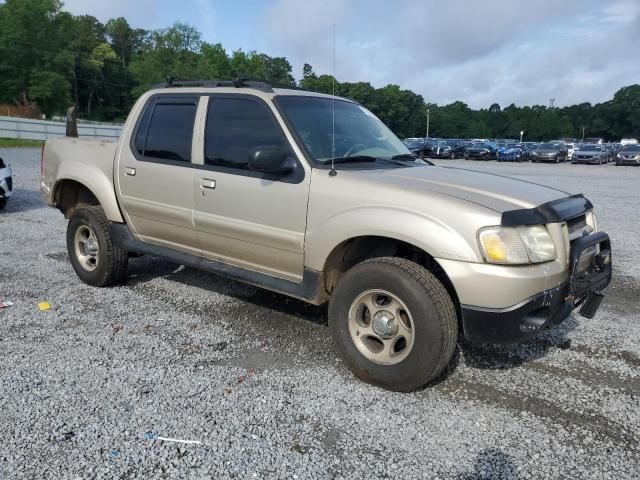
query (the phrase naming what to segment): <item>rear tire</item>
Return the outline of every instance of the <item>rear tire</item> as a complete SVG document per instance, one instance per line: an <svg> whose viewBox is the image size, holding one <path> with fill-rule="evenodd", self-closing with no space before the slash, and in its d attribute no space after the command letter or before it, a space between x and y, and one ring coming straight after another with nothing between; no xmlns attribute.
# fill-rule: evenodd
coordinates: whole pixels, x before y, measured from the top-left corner
<svg viewBox="0 0 640 480"><path fill-rule="evenodd" d="M329 326L338 351L347 366L355 376L369 383L394 391L411 391L424 386L438 376L448 364L454 352L458 334L458 326L456 312L453 302L446 289L433 274L423 267L406 259L391 257L384 257L368 260L355 266L344 274L333 293L329 305ZM389 338L395 325L395 335Z"/></svg>
<svg viewBox="0 0 640 480"><path fill-rule="evenodd" d="M128 252L115 246L112 239L108 221L101 206L91 206L77 209L69 220L67 231L67 250L73 268L82 281L92 286L99 287L109 286L122 281L126 278L128 262Z"/></svg>
<svg viewBox="0 0 640 480"><path fill-rule="evenodd" d="M7 202L7 198L3 197L1 198L0 199L0 210L3 210L6 206Z"/></svg>

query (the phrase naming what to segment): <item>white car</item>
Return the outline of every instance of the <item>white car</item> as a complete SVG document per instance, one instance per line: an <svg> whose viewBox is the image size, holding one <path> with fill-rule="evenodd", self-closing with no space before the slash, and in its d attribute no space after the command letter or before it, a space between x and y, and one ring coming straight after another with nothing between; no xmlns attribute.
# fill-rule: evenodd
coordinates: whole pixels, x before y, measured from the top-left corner
<svg viewBox="0 0 640 480"><path fill-rule="evenodd" d="M573 158L574 152L577 150L576 145L575 143L567 143L565 144L566 146L568 151L567 154L567 160L571 161Z"/></svg>
<svg viewBox="0 0 640 480"><path fill-rule="evenodd" d="M0 211L5 207L8 200L13 194L12 179L12 171L10 165L6 164L0 157Z"/></svg>

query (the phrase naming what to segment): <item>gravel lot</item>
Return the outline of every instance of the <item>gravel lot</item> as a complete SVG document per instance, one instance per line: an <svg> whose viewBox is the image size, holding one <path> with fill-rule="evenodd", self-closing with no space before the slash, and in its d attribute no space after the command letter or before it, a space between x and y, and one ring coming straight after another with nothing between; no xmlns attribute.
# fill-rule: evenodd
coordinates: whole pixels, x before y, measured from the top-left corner
<svg viewBox="0 0 640 480"><path fill-rule="evenodd" d="M430 388L411 394L390 393L362 383L351 376L333 351L324 309L146 256L130 262L130 280L125 286L98 290L80 283L66 257L64 219L60 213L43 205L38 190L40 149L6 149L0 153L14 168L16 193L0 217L0 298L16 304L0 311L0 478L455 478L466 479L489 478L637 478L640 474L640 271L637 251L640 234L640 167L484 163L464 161L440 162L529 179L574 192L583 192L595 203L600 226L610 232L614 246L615 276L598 316L592 320L571 317L559 328L521 346L497 347L460 344L456 358L443 378ZM150 438L154 435L202 442L185 445ZM54 309L40 312L35 303L47 299Z"/></svg>

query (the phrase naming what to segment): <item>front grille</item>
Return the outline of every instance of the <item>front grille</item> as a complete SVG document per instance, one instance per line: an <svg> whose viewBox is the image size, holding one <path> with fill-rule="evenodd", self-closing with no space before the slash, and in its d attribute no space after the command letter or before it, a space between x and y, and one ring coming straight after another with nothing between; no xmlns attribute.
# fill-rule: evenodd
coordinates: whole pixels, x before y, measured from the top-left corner
<svg viewBox="0 0 640 480"><path fill-rule="evenodd" d="M581 237L585 232L589 234L593 231L591 227L587 224L586 219L586 215L582 215L567 221L568 236L571 243L576 239Z"/></svg>

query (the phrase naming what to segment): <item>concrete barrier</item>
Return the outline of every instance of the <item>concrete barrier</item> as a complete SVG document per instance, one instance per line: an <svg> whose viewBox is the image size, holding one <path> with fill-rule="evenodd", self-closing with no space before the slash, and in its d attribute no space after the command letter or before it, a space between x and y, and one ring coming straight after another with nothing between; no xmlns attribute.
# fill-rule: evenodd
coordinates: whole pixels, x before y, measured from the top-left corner
<svg viewBox="0 0 640 480"><path fill-rule="evenodd" d="M65 124L61 122L30 119L15 117L0 116L0 138L24 139L35 140L45 140L65 136ZM78 122L78 133L81 138L105 140L116 140L120 135L122 131L123 125L119 124L86 123Z"/></svg>

